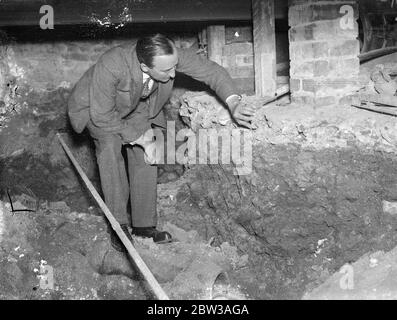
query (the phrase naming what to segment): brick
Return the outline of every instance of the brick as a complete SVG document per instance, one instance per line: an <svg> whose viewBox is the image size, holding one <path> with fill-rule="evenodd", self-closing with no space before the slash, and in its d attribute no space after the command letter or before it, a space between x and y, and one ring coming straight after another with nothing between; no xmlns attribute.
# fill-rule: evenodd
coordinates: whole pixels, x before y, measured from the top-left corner
<svg viewBox="0 0 397 320"><path fill-rule="evenodd" d="M316 97L311 95L303 94L292 94L291 98L292 102L297 104L317 107L321 107L333 105L338 103L339 99L338 97L332 96Z"/></svg>
<svg viewBox="0 0 397 320"><path fill-rule="evenodd" d="M318 85L317 81L310 79L306 79L302 81L302 90L308 92L314 93L318 90L319 84Z"/></svg>
<svg viewBox="0 0 397 320"><path fill-rule="evenodd" d="M314 24L312 24L308 26L305 26L291 27L289 31L289 40L290 42L301 41L315 40L314 35Z"/></svg>
<svg viewBox="0 0 397 320"><path fill-rule="evenodd" d="M326 76L330 73L328 61L324 60L315 60L313 61L303 62L299 64L295 63L291 63L291 69L290 71L293 76L300 77L322 77Z"/></svg>
<svg viewBox="0 0 397 320"><path fill-rule="evenodd" d="M314 75L314 65L312 61L308 62L304 62L298 63L295 62L291 63L290 70L290 75L293 77L313 77Z"/></svg>
<svg viewBox="0 0 397 320"><path fill-rule="evenodd" d="M344 57L353 58L358 57L359 53L359 42L356 40L339 40L335 41L299 42L290 42L290 57L291 61L296 62L306 61L318 59L325 59L331 57Z"/></svg>
<svg viewBox="0 0 397 320"><path fill-rule="evenodd" d="M360 86L358 79L354 77L355 78L348 78L326 79L302 79L302 92L312 93L316 95L331 95L333 94L338 95L346 93L350 93L353 91L357 90Z"/></svg>
<svg viewBox="0 0 397 320"><path fill-rule="evenodd" d="M337 56L349 56L354 55L358 56L360 52L359 44L359 40L347 40L342 42L342 43L338 42L339 44L330 48L330 50L329 54L334 57Z"/></svg>
<svg viewBox="0 0 397 320"><path fill-rule="evenodd" d="M352 6L354 11L354 17L357 21L358 17L358 7L357 3L347 2L330 3L328 2L321 2L313 3L291 6L289 9L289 25L293 27L298 25L305 24L317 21L326 20L334 20L339 19L345 16L345 13L340 13L341 7L346 4Z"/></svg>
<svg viewBox="0 0 397 320"><path fill-rule="evenodd" d="M340 40L345 39L347 40L352 39L356 39L358 35L358 23L354 22L354 30L346 29L342 29L338 20L328 20L326 21L320 21L312 23L308 25L299 26L291 27L289 31L289 38L291 42L300 41L322 41L325 39L335 38Z"/></svg>
<svg viewBox="0 0 397 320"><path fill-rule="evenodd" d="M331 71L330 76L335 76L335 77L348 75L352 76L356 76L359 74L360 70L360 61L358 57L354 57L356 58L340 59L332 59L329 61L330 69Z"/></svg>
<svg viewBox="0 0 397 320"><path fill-rule="evenodd" d="M329 73L330 72L329 65L328 61L322 60L317 60L319 61L314 61L314 77L316 77L327 76Z"/></svg>
<svg viewBox="0 0 397 320"><path fill-rule="evenodd" d="M293 94L291 96L291 101L294 103L301 105L313 105L314 103L314 97L309 95L305 95Z"/></svg>
<svg viewBox="0 0 397 320"><path fill-rule="evenodd" d="M301 80L299 79L292 79L291 77L290 82L290 88L291 92L296 92L301 90Z"/></svg>
<svg viewBox="0 0 397 320"><path fill-rule="evenodd" d="M290 56L292 61L296 61L301 59L304 60L310 60L324 58L328 57L329 47L327 42L324 41L320 42L303 43L297 42L290 43Z"/></svg>
<svg viewBox="0 0 397 320"><path fill-rule="evenodd" d="M354 103L360 103L360 97L356 94L350 94L352 95L341 96L343 97L339 98L338 104L341 105L351 106Z"/></svg>
<svg viewBox="0 0 397 320"><path fill-rule="evenodd" d="M337 103L338 101L337 97L333 96L325 96L323 97L316 97L314 100L314 106L317 107L321 107L333 105Z"/></svg>

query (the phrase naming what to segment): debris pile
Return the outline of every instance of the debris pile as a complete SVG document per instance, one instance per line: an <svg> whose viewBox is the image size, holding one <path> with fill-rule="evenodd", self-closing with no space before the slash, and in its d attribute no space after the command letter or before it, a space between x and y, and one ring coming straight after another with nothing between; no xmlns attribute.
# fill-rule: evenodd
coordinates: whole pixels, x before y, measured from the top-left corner
<svg viewBox="0 0 397 320"><path fill-rule="evenodd" d="M358 92L352 104L354 107L392 116L397 116L397 98L396 94L397 88L397 64L391 59L397 55L392 53L391 55L377 59L362 67L362 72L363 78L367 78L367 85Z"/></svg>

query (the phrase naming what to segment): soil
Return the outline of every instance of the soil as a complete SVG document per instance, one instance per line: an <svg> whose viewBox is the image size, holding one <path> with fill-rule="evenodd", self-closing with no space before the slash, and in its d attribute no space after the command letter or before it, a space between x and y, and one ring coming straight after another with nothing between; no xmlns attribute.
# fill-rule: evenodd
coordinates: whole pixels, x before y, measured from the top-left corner
<svg viewBox="0 0 397 320"><path fill-rule="evenodd" d="M108 231L109 227L102 216L72 211L63 201L42 203L35 211L29 207L36 207L35 199L26 195L21 195L13 205L14 212L9 203L0 202L0 264L3 271L0 277L0 299L59 300L130 300L155 299L154 294L133 262L126 253L120 253L111 247ZM211 299L216 294L246 300L246 294L242 292L232 278L222 283L222 289L215 292L213 286L218 276L234 274L232 262L240 259L236 252L211 247L194 232L187 232L169 223L164 228L173 232L174 241L168 244L158 245L151 240L134 237L134 246L170 299ZM223 248L230 248L225 243Z"/></svg>
<svg viewBox="0 0 397 320"><path fill-rule="evenodd" d="M296 145L287 145L256 149L262 160L259 167L254 167L256 184L252 179L238 179L225 169L218 166L199 166L189 169L180 180L159 185L159 218L161 228L169 231L183 240L205 244L212 243L204 252L217 248L229 253L229 272L232 279L250 299L299 299L307 292L319 285L346 263L355 262L364 254L381 250L390 251L396 246L397 240L395 234L397 223L396 217L382 212L382 200L397 201L397 174L393 169L397 164L394 155L379 152L364 153L357 149L329 149L319 152L306 150ZM13 270L15 263L21 271L22 284L16 285L12 292L12 297L32 299L37 298L66 299L95 298L90 288L95 288L99 298L111 298L146 299L151 297L142 287L142 283L128 267L124 267L123 279L112 262L107 268L111 278L100 280L95 278L96 271L86 262L82 263L86 256L96 252L94 238L108 242L105 223L101 220L100 211L92 203L90 212L79 214L67 205L79 199L74 192L65 198L71 201L56 203L58 186L62 179L49 179L60 172L59 168L51 168L49 163L36 162L34 157L25 162L13 161L21 178L14 181L26 186L41 198L13 195L14 207L18 207L18 200L24 199L31 209L39 208L38 212L15 213L9 217L12 222L7 229L11 232L15 228L14 237L8 238L14 247L5 247L2 241L4 270ZM40 297L36 274L32 273L42 258L57 269L62 267L65 284L59 284L59 290ZM21 170L21 163L44 167L49 170L48 175L29 175L33 170ZM175 278L181 266L175 267L173 273L163 265L157 272L163 281ZM129 283L135 293L138 287L140 294L129 295L127 289L120 288L120 283ZM68 293L66 282L75 283L87 283L73 289L73 295ZM110 286L110 279L115 292L103 294L103 286ZM80 269L71 281L69 271L76 268ZM64 266L65 255L74 257ZM31 226L26 230L19 226L27 223ZM187 256L182 255L177 259L182 263ZM31 280L23 280L27 273L31 275ZM75 215L83 217L78 224L79 219L72 219ZM31 283L31 288L26 291L26 283ZM47 189L39 187L45 183L49 185ZM115 257L107 256L111 261L118 261ZM26 189L14 189L22 194ZM18 259L19 254L25 254L24 258ZM122 278L116 280L114 272ZM8 261L12 256L17 262ZM28 255L37 265L28 260ZM102 244L108 251L110 246ZM13 250L18 247L26 249Z"/></svg>
<svg viewBox="0 0 397 320"><path fill-rule="evenodd" d="M176 211L167 210L166 220L184 228L196 230L206 239L214 238L213 246L226 242L238 248L239 253L248 253L250 274L255 277L240 281L252 290L249 294L258 299L300 299L305 292L319 285L346 263L354 262L366 253L380 250L389 251L397 245L395 233L397 221L395 216L383 213L382 199L397 200L397 173L393 169L397 164L394 156L380 153L364 154L358 150L340 150L330 149L319 152L304 150L297 145L269 147L255 150L260 154L260 166L254 168L256 174L248 179L236 179L230 172L218 166L193 169L185 175L186 183L180 186L176 195Z"/></svg>
<svg viewBox="0 0 397 320"><path fill-rule="evenodd" d="M278 107L274 105L264 108L258 107L258 129L254 134L252 174L235 176L232 165L206 165L162 167L158 188L159 227L172 233L178 241L167 246L157 246L152 242L136 240L137 247L152 271L173 299L208 297L208 291L186 290L194 284L201 289L209 285L198 280L202 264L211 265L214 273L226 271L232 284L227 296L252 299L299 299L325 282L346 263L353 263L365 255L380 251L387 252L396 247L396 217L382 210L382 200L397 201L396 144L395 121L385 116L373 116L363 111L339 108L312 111L298 106ZM0 211L0 263L3 271L0 281L0 298L49 299L153 299L136 271L126 257L118 254L110 247L106 224L100 211L72 167L54 136L60 130L79 162L99 191L99 180L92 146L86 135L76 139L68 127L64 116L49 109L47 115L39 116L28 114L12 119L2 133L2 156L0 166L0 188L3 207ZM40 284L40 270L46 265L54 268L56 283L54 289L41 289ZM21 205L33 211L11 213L10 198L15 210ZM216 112L211 111L211 122L204 117L195 117L213 126ZM54 99L65 99L59 93ZM193 127L199 123L189 122Z"/></svg>

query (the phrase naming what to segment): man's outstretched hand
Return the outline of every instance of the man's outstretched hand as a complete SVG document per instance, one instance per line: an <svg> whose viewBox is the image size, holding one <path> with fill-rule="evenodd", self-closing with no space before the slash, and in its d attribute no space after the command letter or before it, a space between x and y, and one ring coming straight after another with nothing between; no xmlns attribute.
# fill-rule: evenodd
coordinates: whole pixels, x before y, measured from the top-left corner
<svg viewBox="0 0 397 320"><path fill-rule="evenodd" d="M251 129L253 128L252 123L255 113L255 109L248 105L241 102L241 98L238 96L232 96L228 102L228 103L232 116L237 123L241 126Z"/></svg>

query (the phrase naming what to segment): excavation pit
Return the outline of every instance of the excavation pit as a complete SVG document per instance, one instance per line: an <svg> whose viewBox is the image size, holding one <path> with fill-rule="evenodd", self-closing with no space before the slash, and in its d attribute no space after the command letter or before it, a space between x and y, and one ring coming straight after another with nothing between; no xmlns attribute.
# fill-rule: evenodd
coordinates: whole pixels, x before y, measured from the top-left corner
<svg viewBox="0 0 397 320"><path fill-rule="evenodd" d="M186 293L188 281L173 281L186 276L200 264L194 262L194 252L201 252L201 258L216 252L219 258L207 260L220 268L217 272L228 272L230 295L212 294L214 298L237 297L247 299L299 299L335 274L347 263L353 263L366 254L381 251L387 252L395 247L396 216L383 205L397 201L397 180L395 151L394 118L341 106L309 110L304 106L293 105L260 107L260 101L246 96L247 103L256 104L258 111L257 129L253 133L252 174L237 176L230 165L189 165L181 177L158 185L158 211L161 228L174 234L178 242L171 249L144 242L142 254L165 288L173 288L175 298L193 298ZM27 293L22 281L29 278L37 299L66 299L83 297L93 299L150 299L151 295L145 288L142 280L126 261L114 264L117 260L109 248L106 225L100 212L75 173L55 138L55 132L59 131L59 124L47 128L47 135L40 140L40 145L47 145L52 154L40 154L24 151L2 160L3 190L9 190L15 209L20 207L35 210L35 212L10 212L10 207L2 212L3 231L2 246L2 262L7 271L2 292L3 297L33 298L32 292ZM97 187L95 163L92 147L88 140L77 142L69 135L68 142ZM54 291L40 289L33 269L40 269L41 259L61 270L58 276L59 288ZM192 101L208 101L211 97L198 93ZM71 291L62 285L65 279L76 287ZM7 193L3 192L2 203L10 202ZM95 253L102 252L104 259L93 259ZM77 268L79 275L73 278L69 273ZM71 254L70 265L63 262ZM214 122L212 128L225 128ZM30 230L25 236L17 238L25 230ZM181 100L186 101L193 95L189 94ZM40 252L41 258L32 252Z"/></svg>

